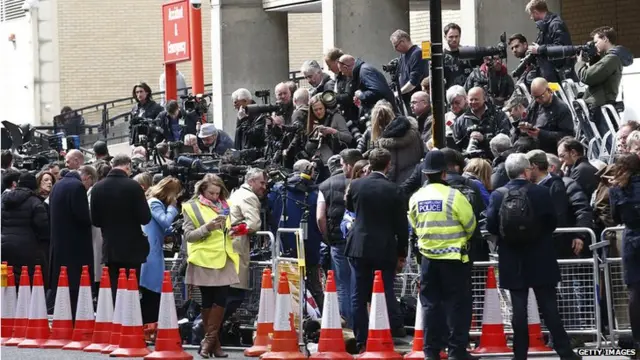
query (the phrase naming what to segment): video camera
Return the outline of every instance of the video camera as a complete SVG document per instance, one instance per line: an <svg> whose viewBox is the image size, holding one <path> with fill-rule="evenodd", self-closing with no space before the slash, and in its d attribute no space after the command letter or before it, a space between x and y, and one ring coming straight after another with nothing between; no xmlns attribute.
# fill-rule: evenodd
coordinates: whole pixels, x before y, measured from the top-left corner
<svg viewBox="0 0 640 360"><path fill-rule="evenodd" d="M131 140L131 144L135 146L143 146L149 150L154 148L157 143L161 142L164 138L164 131L162 127L158 126L154 120L150 119L141 118L137 118L132 121L135 125L132 126L135 128L135 135Z"/></svg>
<svg viewBox="0 0 640 360"><path fill-rule="evenodd" d="M508 46L506 40L507 42L506 32L503 32L500 36L500 40L498 44L492 47L488 47L468 46L459 48L459 53L458 57L462 60L475 60L479 61L484 59L484 57L490 57L498 55L499 57L503 59L507 57L507 50Z"/></svg>
<svg viewBox="0 0 640 360"><path fill-rule="evenodd" d="M387 64L382 66L383 71L389 73L392 77L397 73L399 61L399 58L394 58Z"/></svg>
<svg viewBox="0 0 640 360"><path fill-rule="evenodd" d="M201 115L208 113L208 104L205 95L201 94L194 95L189 93L188 95L183 95L179 96L184 100L184 108L187 113L195 112Z"/></svg>

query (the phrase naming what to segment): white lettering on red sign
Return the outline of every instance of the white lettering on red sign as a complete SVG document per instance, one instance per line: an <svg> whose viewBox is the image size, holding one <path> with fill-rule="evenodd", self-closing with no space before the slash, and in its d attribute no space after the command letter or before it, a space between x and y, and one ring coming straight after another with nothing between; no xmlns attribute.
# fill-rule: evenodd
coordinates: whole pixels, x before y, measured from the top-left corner
<svg viewBox="0 0 640 360"><path fill-rule="evenodd" d="M173 54L177 55L183 53L181 54L186 54L186 46L187 46L186 42L171 43L169 40L167 43L167 48L168 54Z"/></svg>
<svg viewBox="0 0 640 360"><path fill-rule="evenodd" d="M171 21L182 19L184 16L184 7L180 6L181 7L176 7L169 9L168 20Z"/></svg>

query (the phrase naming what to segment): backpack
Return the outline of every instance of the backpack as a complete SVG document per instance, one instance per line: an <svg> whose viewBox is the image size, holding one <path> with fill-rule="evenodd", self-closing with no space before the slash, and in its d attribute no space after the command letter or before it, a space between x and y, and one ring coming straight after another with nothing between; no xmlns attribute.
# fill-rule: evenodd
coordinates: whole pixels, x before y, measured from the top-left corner
<svg viewBox="0 0 640 360"><path fill-rule="evenodd" d="M513 245L520 245L532 243L539 239L539 230L540 226L536 222L536 220L530 200L527 195L529 185L516 189L508 189L505 187L498 189L504 196L499 212L501 241Z"/></svg>
<svg viewBox="0 0 640 360"><path fill-rule="evenodd" d="M469 178L464 178L464 183L460 184L450 185L450 187L455 189L461 192L469 202L472 207L476 204L477 196L472 180L468 179Z"/></svg>

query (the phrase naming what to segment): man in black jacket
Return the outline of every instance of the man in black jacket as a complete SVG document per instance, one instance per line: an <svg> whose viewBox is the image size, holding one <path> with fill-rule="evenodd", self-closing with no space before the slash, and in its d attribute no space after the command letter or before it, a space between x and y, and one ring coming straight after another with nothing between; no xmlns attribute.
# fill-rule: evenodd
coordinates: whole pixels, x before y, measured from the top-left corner
<svg viewBox="0 0 640 360"><path fill-rule="evenodd" d="M549 86L548 82L542 78L535 78L531 85L531 93L532 97L535 101L530 104L524 121L520 122L514 132L514 142L521 136L528 136L538 140L540 149L549 153L555 153L558 141L564 137L574 135L574 128L573 119L568 106L559 97L555 96Z"/></svg>
<svg viewBox="0 0 640 360"><path fill-rule="evenodd" d="M115 302L115 294L117 290L117 281L120 268L131 269L135 269L139 281L141 264L146 261L149 250L149 243L142 231L142 225L148 224L151 219L151 213L143 190L135 180L129 178L131 171L131 160L128 155L118 154L112 161L112 169L105 179L97 183L92 190L90 209L93 225L101 229L103 240L103 262L109 269L113 297Z"/></svg>
<svg viewBox="0 0 640 360"><path fill-rule="evenodd" d="M549 60L546 58L548 46L553 46L572 45L571 37L568 28L560 16L549 11L546 0L531 0L526 6L526 10L530 16L535 22L538 29L537 39L529 48L530 53L541 55L536 57L537 67L536 73L550 82L558 82L566 78L572 78L577 81L573 67L575 60L570 58L553 60Z"/></svg>
<svg viewBox="0 0 640 360"><path fill-rule="evenodd" d="M577 181L589 199L598 186L599 180L598 176L596 174L597 170L589 161L585 156L585 150L583 145L578 140L571 138L561 142L558 146L558 156L569 170L564 173L576 181Z"/></svg>
<svg viewBox="0 0 640 360"><path fill-rule="evenodd" d="M387 179L386 174L391 165L391 153L383 148L374 148L369 155L371 174L366 177L352 181L346 199L346 209L357 214L348 237L345 252L348 257L355 282L352 306L355 338L359 348L363 349L367 341L369 317L367 307L367 303L371 297L375 270L381 270L382 274L392 335L403 336L404 330L393 288L398 258L406 256L408 244L408 224L406 202L397 185Z"/></svg>
<svg viewBox="0 0 640 360"><path fill-rule="evenodd" d="M355 89L351 80L352 79L341 72L339 62L340 57L344 55L343 51L337 48L328 49L324 59L327 66L335 75L335 86L334 90L336 94L336 99L339 110L347 121L355 121L359 120L358 112L358 108L354 105L353 100L355 93ZM364 127L359 130L364 132Z"/></svg>
<svg viewBox="0 0 640 360"><path fill-rule="evenodd" d="M252 97L250 91L244 88L240 88L232 93L232 99L234 108L237 112L238 110L234 144L234 148L238 150L257 148L261 148L265 146L265 118L258 115L249 115L246 110L246 106L256 104Z"/></svg>
<svg viewBox="0 0 640 360"><path fill-rule="evenodd" d="M390 40L395 50L401 54L398 60L398 78L401 96L407 110L411 112L408 115L414 114L410 103L413 94L421 90L420 86L421 82L428 74L428 61L422 58L422 51L420 47L413 44L408 33L402 30L397 30L390 36Z"/></svg>
<svg viewBox="0 0 640 360"><path fill-rule="evenodd" d="M321 94L325 91L329 90L334 92L335 83L327 73L324 73L318 62L314 60L305 61L301 67L301 72L306 80L307 80L312 87L308 90L310 98L317 94Z"/></svg>
<svg viewBox="0 0 640 360"><path fill-rule="evenodd" d="M393 92L389 86L383 73L374 67L360 59L356 59L350 55L344 55L340 57L339 62L341 72L347 76L352 78L353 85L356 90L354 94L354 105L361 107L361 113L367 114L370 113L376 102L383 99L392 104L395 113L399 113Z"/></svg>
<svg viewBox="0 0 640 360"><path fill-rule="evenodd" d="M317 204L316 219L318 226L326 242L330 247L332 266L335 274L340 313L347 321L349 328L352 324L351 311L351 296L352 292L351 271L348 260L345 255L346 239L343 238L340 227L345 211L345 202L344 197L347 185L350 180L354 164L363 158L361 153L355 149L344 149L338 156L338 160L341 167L329 178L320 184ZM332 168L331 157L328 166Z"/></svg>
<svg viewBox="0 0 640 360"><path fill-rule="evenodd" d="M181 140L185 134L184 130L185 120L179 106L179 103L175 100L171 100L166 103L165 110L160 113L155 120L157 126L161 127L163 131L163 136L166 141L173 142ZM195 122L193 125L195 131Z"/></svg>

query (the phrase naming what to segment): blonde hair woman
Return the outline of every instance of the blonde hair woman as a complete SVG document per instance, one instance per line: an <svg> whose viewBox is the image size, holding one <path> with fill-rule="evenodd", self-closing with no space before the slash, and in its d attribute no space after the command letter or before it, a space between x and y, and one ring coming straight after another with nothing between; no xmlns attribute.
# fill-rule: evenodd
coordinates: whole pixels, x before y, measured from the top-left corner
<svg viewBox="0 0 640 360"><path fill-rule="evenodd" d="M146 172L135 175L133 179L138 182L145 192L151 187L153 183L153 179L150 173Z"/></svg>
<svg viewBox="0 0 640 360"><path fill-rule="evenodd" d="M141 265L140 281L141 303L143 323L153 323L158 321L159 306L162 288L163 274L165 267L163 249L165 235L170 228L173 221L178 216L177 200L182 190L180 181L173 177L166 177L157 184L149 188L146 193L146 197L151 213L151 221L143 227L143 231L147 237L150 246L150 250L145 263Z"/></svg>
<svg viewBox="0 0 640 360"><path fill-rule="evenodd" d="M487 160L480 158L474 158L469 160L466 166L465 165L463 176L468 178L478 184L482 195L483 202L488 206L489 198L489 193L492 189L491 184L492 167Z"/></svg>
<svg viewBox="0 0 640 360"><path fill-rule="evenodd" d="M187 243L187 259L186 284L198 286L202 296L202 318L205 329L205 337L201 343L200 356L204 358L214 357L228 357L222 350L218 336L222 323L226 301L230 285L238 283L239 255L234 251L229 233L231 226L229 212L231 207L227 201L229 193L220 177L208 173L203 179L196 184L194 197L182 206L184 218L183 227L185 239Z"/></svg>

